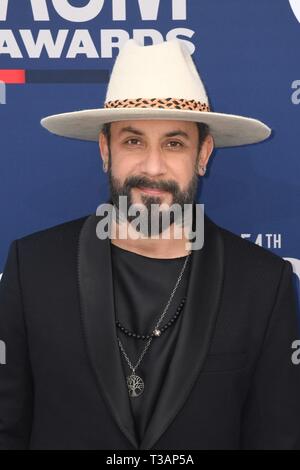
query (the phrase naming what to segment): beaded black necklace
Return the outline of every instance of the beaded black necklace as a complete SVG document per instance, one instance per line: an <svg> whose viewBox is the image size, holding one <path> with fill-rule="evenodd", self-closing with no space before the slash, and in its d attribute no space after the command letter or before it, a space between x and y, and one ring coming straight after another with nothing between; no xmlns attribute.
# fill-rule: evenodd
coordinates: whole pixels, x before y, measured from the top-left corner
<svg viewBox="0 0 300 470"><path fill-rule="evenodd" d="M122 325L119 320L116 320L116 324L119 329L125 334L130 337L132 337L138 339L146 340L152 337L159 337L163 333L171 326L172 326L179 316L183 308L184 304L186 300L186 297L183 297L172 318L161 327L161 328L153 330L151 334L149 334L145 335L136 333L129 330Z"/></svg>

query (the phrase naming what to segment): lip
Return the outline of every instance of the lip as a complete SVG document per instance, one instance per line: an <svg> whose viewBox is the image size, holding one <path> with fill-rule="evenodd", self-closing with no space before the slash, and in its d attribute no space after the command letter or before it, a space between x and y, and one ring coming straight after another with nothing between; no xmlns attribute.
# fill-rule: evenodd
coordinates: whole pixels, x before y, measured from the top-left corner
<svg viewBox="0 0 300 470"><path fill-rule="evenodd" d="M141 187L137 189L141 190L140 191L150 194L161 194L166 192L167 191L159 190L160 189L146 188Z"/></svg>

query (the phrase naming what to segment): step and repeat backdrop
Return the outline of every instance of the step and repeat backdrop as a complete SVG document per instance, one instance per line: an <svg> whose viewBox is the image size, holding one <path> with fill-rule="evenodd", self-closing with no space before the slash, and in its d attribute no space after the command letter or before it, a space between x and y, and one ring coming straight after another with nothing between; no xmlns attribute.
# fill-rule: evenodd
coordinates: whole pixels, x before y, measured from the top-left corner
<svg viewBox="0 0 300 470"><path fill-rule="evenodd" d="M295 275L295 285L299 293L300 261L300 154L299 147L300 125L300 81L299 58L300 30L300 0L10 0L0 0L0 202L1 220L0 243L0 274L3 270L9 244L14 239L96 211L99 204L106 201L109 195L107 177L103 172L97 144L54 136L41 127L40 120L47 115L103 106L107 84L114 60L125 42L131 38L148 45L176 37L185 42L196 63L206 87L213 111L242 115L260 119L272 128L272 135L267 141L257 144L214 150L207 173L200 183L198 198L205 206L205 211L215 223L279 255L292 263Z"/></svg>

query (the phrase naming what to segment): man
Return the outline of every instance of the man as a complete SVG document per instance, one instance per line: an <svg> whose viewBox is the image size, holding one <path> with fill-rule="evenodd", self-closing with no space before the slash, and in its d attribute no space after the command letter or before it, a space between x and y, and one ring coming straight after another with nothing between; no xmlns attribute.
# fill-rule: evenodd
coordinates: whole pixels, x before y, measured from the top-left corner
<svg viewBox="0 0 300 470"><path fill-rule="evenodd" d="M269 136L271 129L254 119L211 112L204 86L188 52L178 39L143 48L131 40L122 49L116 61L109 84L104 109L78 111L43 118L42 123L49 131L62 136L99 141L104 171L108 171L111 198L105 209L111 208L108 236L104 234L104 213L94 214L25 236L11 243L0 289L0 335L7 347L7 364L0 369L0 448L5 449L235 449L300 449L300 369L292 361L292 343L299 338L295 293L293 289L291 265L280 257L218 226L204 214L204 244L196 250L191 237L198 223L196 197L198 178L203 176L214 147L231 146L261 141ZM170 209L173 204L182 209L192 206L192 217L186 226ZM140 226L133 225L133 208L139 208L142 216ZM124 196L129 205L124 209L120 198ZM164 222L164 214L170 215L169 223Z"/></svg>

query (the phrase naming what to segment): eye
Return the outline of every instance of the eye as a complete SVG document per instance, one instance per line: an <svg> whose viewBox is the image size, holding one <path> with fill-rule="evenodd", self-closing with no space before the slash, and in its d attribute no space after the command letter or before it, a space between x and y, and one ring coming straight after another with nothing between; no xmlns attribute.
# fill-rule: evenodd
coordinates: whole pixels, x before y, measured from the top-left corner
<svg viewBox="0 0 300 470"><path fill-rule="evenodd" d="M128 139L124 142L127 144L132 145L136 145L139 141L140 143L140 140L135 138L132 138Z"/></svg>
<svg viewBox="0 0 300 470"><path fill-rule="evenodd" d="M183 144L181 142L177 141L170 141L166 144L172 148L179 148L183 146Z"/></svg>

